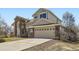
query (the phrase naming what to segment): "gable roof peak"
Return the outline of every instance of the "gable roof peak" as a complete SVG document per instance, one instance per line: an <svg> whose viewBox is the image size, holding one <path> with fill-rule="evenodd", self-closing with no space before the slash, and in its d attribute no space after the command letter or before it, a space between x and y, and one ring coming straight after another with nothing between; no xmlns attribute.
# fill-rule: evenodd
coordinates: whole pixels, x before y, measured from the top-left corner
<svg viewBox="0 0 79 59"><path fill-rule="evenodd" d="M37 13L41 10L44 10L50 13L58 19L56 20L58 20L62 22L55 14L46 8L40 8L31 16L33 16L37 14L39 14Z"/></svg>
<svg viewBox="0 0 79 59"><path fill-rule="evenodd" d="M19 16L17 16L13 19L16 20L21 20L28 21L29 19Z"/></svg>
<svg viewBox="0 0 79 59"><path fill-rule="evenodd" d="M32 16L36 15L40 10L43 10L48 11L48 9L46 8L39 8Z"/></svg>

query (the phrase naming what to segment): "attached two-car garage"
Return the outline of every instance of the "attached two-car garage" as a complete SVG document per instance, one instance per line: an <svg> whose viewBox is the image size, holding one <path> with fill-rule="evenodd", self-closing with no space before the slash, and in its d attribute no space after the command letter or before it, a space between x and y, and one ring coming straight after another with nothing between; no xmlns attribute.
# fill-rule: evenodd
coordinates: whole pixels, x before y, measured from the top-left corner
<svg viewBox="0 0 79 59"><path fill-rule="evenodd" d="M40 26L34 26L33 29L33 35L31 35L35 38L55 38L55 25L44 25Z"/></svg>

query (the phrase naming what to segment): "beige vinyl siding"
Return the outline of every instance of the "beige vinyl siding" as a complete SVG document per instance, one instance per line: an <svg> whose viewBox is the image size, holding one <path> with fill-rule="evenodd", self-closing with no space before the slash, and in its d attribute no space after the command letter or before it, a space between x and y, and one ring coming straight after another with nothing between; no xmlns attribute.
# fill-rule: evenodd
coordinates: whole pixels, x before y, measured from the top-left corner
<svg viewBox="0 0 79 59"><path fill-rule="evenodd" d="M57 18L48 12L47 15L48 13L48 20L52 20L54 22L52 23L57 23Z"/></svg>
<svg viewBox="0 0 79 59"><path fill-rule="evenodd" d="M43 12L41 12L38 14L34 16L38 16L37 17L36 19L40 19L40 14L45 13L46 13L46 19L51 20L52 23L59 23L60 25L61 21L59 19L47 11ZM42 17L41 19L43 19Z"/></svg>

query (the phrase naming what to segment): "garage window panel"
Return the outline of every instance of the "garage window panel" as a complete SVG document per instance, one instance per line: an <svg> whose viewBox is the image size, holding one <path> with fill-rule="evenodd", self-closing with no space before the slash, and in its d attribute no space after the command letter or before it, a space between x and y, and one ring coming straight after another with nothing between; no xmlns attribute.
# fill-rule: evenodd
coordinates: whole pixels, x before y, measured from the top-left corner
<svg viewBox="0 0 79 59"><path fill-rule="evenodd" d="M55 30L55 28L52 29Z"/></svg>
<svg viewBox="0 0 79 59"><path fill-rule="evenodd" d="M43 32L43 27L42 30Z"/></svg>
<svg viewBox="0 0 79 59"><path fill-rule="evenodd" d="M51 27L50 30L52 30Z"/></svg>
<svg viewBox="0 0 79 59"><path fill-rule="evenodd" d="M40 29L39 29L40 31L42 30Z"/></svg>
<svg viewBox="0 0 79 59"><path fill-rule="evenodd" d="M47 30L49 30L48 27Z"/></svg>

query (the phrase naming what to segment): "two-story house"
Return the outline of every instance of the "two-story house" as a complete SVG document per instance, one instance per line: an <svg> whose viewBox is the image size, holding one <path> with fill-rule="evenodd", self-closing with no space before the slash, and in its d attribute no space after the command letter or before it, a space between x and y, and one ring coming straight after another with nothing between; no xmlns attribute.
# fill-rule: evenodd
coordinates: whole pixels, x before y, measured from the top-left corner
<svg viewBox="0 0 79 59"><path fill-rule="evenodd" d="M26 19L22 17L16 16L15 18L15 22L13 23L14 29L14 33L16 37L23 37L36 38L50 38L54 39L52 38L60 39L61 35L60 35L62 31L62 29L65 29L61 24L62 21L54 14L49 10L44 8L41 8L39 9L32 15L33 19L29 20L30 19ZM67 37L67 33L66 35L67 31L66 33L64 32L62 32L66 34L64 34L61 36L63 37L63 35L65 36L64 38Z"/></svg>

